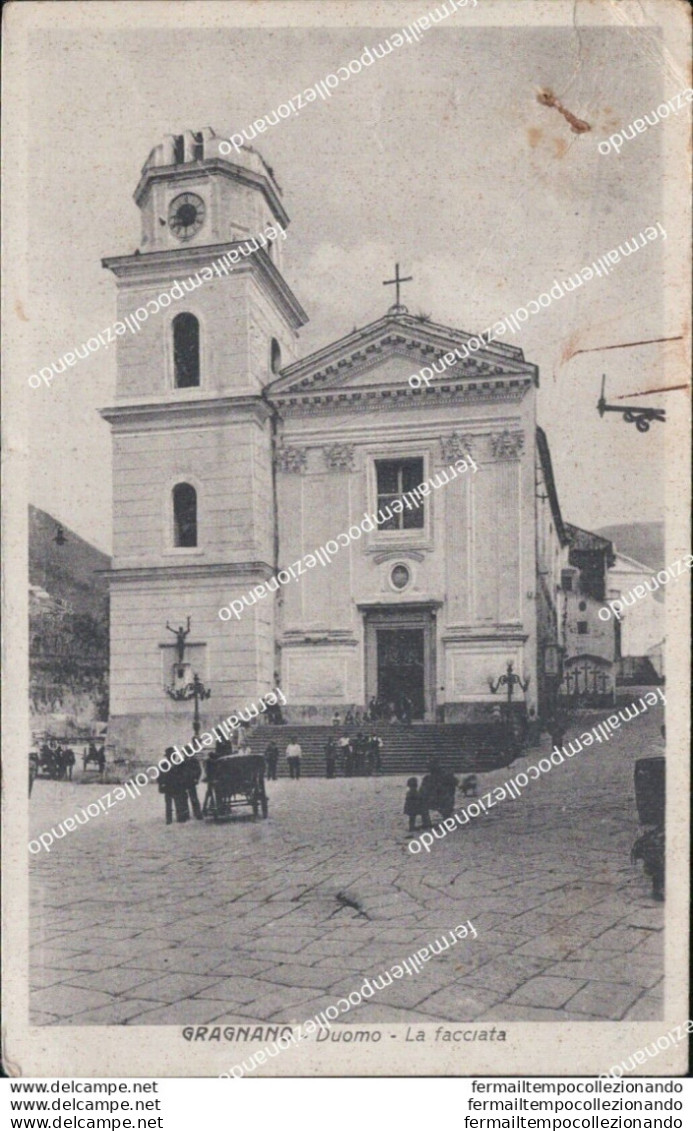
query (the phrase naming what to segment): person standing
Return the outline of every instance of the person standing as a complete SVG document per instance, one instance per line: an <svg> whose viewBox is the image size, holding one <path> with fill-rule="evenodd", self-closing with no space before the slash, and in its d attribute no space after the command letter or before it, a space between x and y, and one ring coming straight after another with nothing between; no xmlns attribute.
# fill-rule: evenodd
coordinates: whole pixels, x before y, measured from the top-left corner
<svg viewBox="0 0 693 1131"><path fill-rule="evenodd" d="M279 754L279 750L276 743L272 740L268 744L265 750L265 757L267 769L267 780L277 780L277 771Z"/></svg>
<svg viewBox="0 0 693 1131"><path fill-rule="evenodd" d="M31 797L33 783L38 773L39 765L39 755L32 751L29 755L29 797Z"/></svg>
<svg viewBox="0 0 693 1131"><path fill-rule="evenodd" d="M73 769L76 760L74 752L71 747L67 747L64 752L64 762L66 775L68 780L72 781Z"/></svg>
<svg viewBox="0 0 693 1131"><path fill-rule="evenodd" d="M560 715L558 715L549 720L547 728L551 738L552 748L555 747L561 748L563 743L566 731L565 723Z"/></svg>
<svg viewBox="0 0 693 1131"><path fill-rule="evenodd" d="M198 760L194 755L186 758L185 762L179 767L181 773L181 783L185 788L186 794L195 819L200 820L203 818L202 811L197 793L197 785L200 780L202 774L202 770Z"/></svg>
<svg viewBox="0 0 693 1131"><path fill-rule="evenodd" d="M170 747L165 750L166 757L170 764L168 769L160 771L159 780L159 792L163 793L165 798L165 820L167 825L172 824L173 810L175 806L176 822L182 823L188 821L190 817L188 801L187 783L181 771L186 771L186 767L170 761L171 757L176 751L176 747Z"/></svg>
<svg viewBox="0 0 693 1131"><path fill-rule="evenodd" d="M345 733L339 741L339 746L342 762L342 772L345 777L351 777L353 770L353 746L348 736Z"/></svg>
<svg viewBox="0 0 693 1131"><path fill-rule="evenodd" d="M330 737L327 742L325 748L326 770L326 778L330 779L335 777L336 761L336 746L334 738Z"/></svg>
<svg viewBox="0 0 693 1131"><path fill-rule="evenodd" d="M286 756L290 779L299 780L301 775L301 763L302 749L297 740L297 736L291 736L289 743L286 748Z"/></svg>
<svg viewBox="0 0 693 1131"><path fill-rule="evenodd" d="M379 736L374 734L370 737L369 742L371 750L371 756L374 774L380 774L382 771L382 760L381 753L383 745L383 741Z"/></svg>
<svg viewBox="0 0 693 1131"><path fill-rule="evenodd" d="M363 734L359 731L352 742L354 774L360 777L363 773L365 765L365 758L366 744Z"/></svg>

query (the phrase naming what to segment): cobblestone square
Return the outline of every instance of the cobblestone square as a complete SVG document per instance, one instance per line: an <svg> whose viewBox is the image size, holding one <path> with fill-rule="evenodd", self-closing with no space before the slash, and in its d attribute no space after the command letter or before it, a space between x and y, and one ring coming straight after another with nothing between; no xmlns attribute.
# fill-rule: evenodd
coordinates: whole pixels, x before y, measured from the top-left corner
<svg viewBox="0 0 693 1131"><path fill-rule="evenodd" d="M163 799L153 787L99 816L30 860L32 905L30 974L33 1022L54 1025L146 1025L244 1021L301 1021L469 919L479 933L427 962L421 973L387 986L349 1014L348 1021L655 1020L662 1015L663 908L651 900L649 881L628 857L638 830L633 787L633 761L652 752L661 719L654 710L623 727L609 742L589 749L529 785L520 799L504 801L416 856L407 851L403 777L388 777L271 782L269 820L238 818L226 823L163 824ZM30 801L33 838L105 793L106 785L38 781ZM508 769L480 777L482 794L550 751L547 740ZM570 736L593 724L586 719L571 728Z"/></svg>

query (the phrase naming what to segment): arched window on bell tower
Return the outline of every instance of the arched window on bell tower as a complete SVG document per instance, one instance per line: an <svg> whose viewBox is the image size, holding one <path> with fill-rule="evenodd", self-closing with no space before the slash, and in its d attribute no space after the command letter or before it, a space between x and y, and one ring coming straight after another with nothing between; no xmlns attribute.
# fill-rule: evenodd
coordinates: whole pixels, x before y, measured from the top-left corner
<svg viewBox="0 0 693 1131"><path fill-rule="evenodd" d="M174 362L174 379L176 388L183 388L199 386L200 382L200 343L199 322L195 315L186 312L177 314L172 323Z"/></svg>
<svg viewBox="0 0 693 1131"><path fill-rule="evenodd" d="M174 548L190 548L197 547L197 493L194 487L188 483L177 483L172 492L173 516L173 532Z"/></svg>

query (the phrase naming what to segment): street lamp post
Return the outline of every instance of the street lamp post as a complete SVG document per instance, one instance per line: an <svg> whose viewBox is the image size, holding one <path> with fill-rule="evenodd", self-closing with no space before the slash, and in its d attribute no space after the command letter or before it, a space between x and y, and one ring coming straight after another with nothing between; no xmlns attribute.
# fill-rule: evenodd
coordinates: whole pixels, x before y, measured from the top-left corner
<svg viewBox="0 0 693 1131"><path fill-rule="evenodd" d="M523 693L527 691L530 681L530 677L523 681L513 670L513 663L508 661L506 672L495 681L491 678L488 679L489 688L492 694L496 694L499 689L504 686L507 687L507 698L506 709L508 713L508 719L511 716L513 692L515 687L520 687Z"/></svg>
<svg viewBox="0 0 693 1131"><path fill-rule="evenodd" d="M200 730L199 701L211 698L211 689L205 688L198 674L194 673L192 682L187 683L184 687L167 686L166 693L175 701L194 700L194 710L193 725L194 737L199 737Z"/></svg>

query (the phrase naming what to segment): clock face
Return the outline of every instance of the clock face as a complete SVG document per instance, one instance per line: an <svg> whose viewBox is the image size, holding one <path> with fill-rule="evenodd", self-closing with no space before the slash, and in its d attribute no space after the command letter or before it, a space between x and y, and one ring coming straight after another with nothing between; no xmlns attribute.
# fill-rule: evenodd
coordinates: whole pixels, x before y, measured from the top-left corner
<svg viewBox="0 0 693 1131"><path fill-rule="evenodd" d="M184 193L175 198L169 206L168 221L170 229L179 240L189 240L198 232L204 223L205 215L205 205L203 200L195 194L189 193Z"/></svg>

